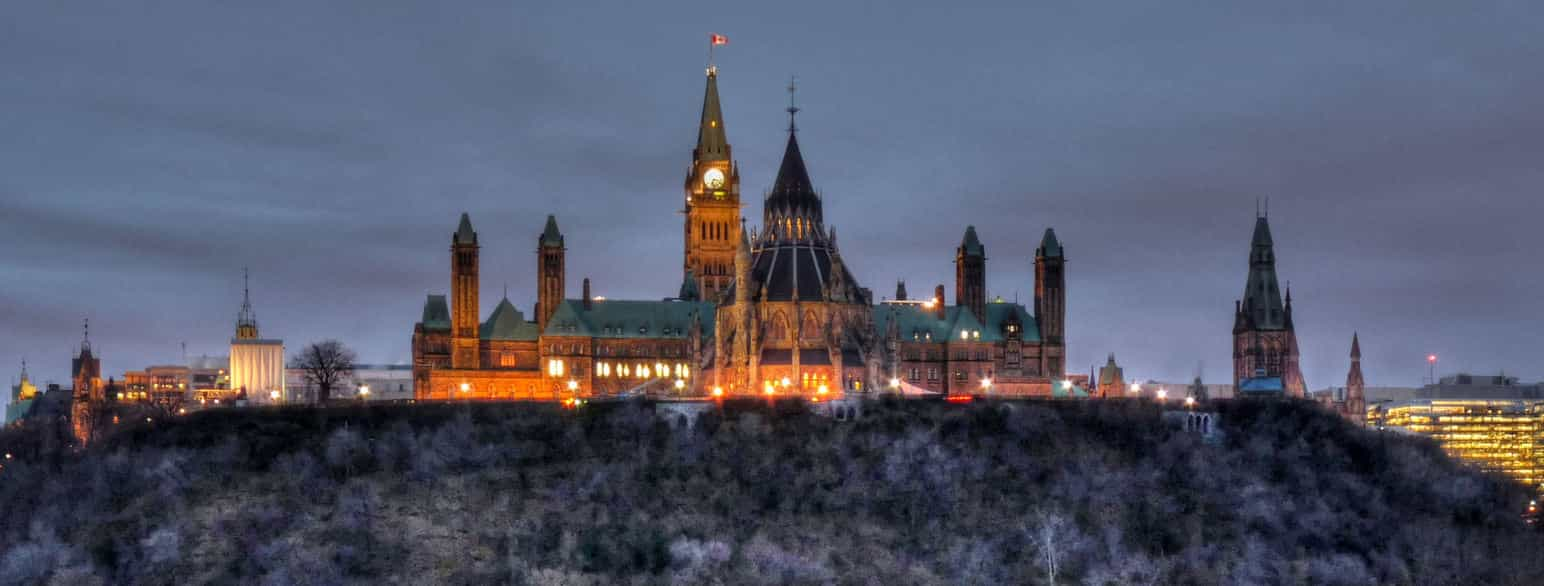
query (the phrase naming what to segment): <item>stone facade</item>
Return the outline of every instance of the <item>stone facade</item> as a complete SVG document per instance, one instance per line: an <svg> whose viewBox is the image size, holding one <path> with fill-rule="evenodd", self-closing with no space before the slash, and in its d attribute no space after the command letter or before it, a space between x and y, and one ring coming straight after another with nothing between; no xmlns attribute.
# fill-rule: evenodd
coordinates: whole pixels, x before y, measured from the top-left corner
<svg viewBox="0 0 1544 586"><path fill-rule="evenodd" d="M838 248L835 229L825 225L822 199L810 179L792 121L781 166L764 202L760 232L742 228L739 166L731 157L717 90L718 70L709 69L698 138L687 177L682 284L677 296L659 301L611 300L591 297L587 278L581 298L564 298L566 250L555 218L549 216L538 241L538 299L535 320L529 321L506 299L478 326L476 292L478 285L477 235L465 213L452 240L452 296L429 295L412 335L415 397L424 400L493 399L555 399L645 394L664 397L783 394L834 395L898 389L901 381L943 394L1051 395L1053 384L1064 381L1065 256L1053 230L1046 230L1035 255L1035 307L985 299L986 250L971 226L957 251L957 300L946 306L941 284L931 300L875 303L869 290L860 286Z"/></svg>

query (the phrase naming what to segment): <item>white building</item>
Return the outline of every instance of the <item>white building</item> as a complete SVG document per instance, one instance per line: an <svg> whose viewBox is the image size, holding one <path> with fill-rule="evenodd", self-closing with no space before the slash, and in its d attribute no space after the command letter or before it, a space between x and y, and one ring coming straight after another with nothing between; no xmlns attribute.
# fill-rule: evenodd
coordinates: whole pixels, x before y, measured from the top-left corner
<svg viewBox="0 0 1544 586"><path fill-rule="evenodd" d="M258 332L258 326L250 302L249 289L244 285L244 300L237 321L236 335L231 341L229 362L230 368L229 388L241 395L243 391L249 404L271 404L291 400L286 391L284 346L281 339L260 339Z"/></svg>
<svg viewBox="0 0 1544 586"><path fill-rule="evenodd" d="M331 391L333 400L359 398L371 401L405 401L414 399L414 384L411 364L388 364L384 365L358 364L354 369L352 376ZM316 400L316 390L306 379L305 369L289 368L287 372L287 386L292 402L312 403ZM368 388L368 393L360 393L361 388Z"/></svg>

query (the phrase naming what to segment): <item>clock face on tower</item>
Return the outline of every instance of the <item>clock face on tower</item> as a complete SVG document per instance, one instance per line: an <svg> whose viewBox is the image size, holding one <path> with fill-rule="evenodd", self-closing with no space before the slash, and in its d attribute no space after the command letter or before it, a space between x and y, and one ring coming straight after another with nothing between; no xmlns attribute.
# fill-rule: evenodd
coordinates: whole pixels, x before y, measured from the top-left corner
<svg viewBox="0 0 1544 586"><path fill-rule="evenodd" d="M705 187L716 190L724 188L725 178L722 170L716 168L712 168L705 171L703 177L703 182Z"/></svg>

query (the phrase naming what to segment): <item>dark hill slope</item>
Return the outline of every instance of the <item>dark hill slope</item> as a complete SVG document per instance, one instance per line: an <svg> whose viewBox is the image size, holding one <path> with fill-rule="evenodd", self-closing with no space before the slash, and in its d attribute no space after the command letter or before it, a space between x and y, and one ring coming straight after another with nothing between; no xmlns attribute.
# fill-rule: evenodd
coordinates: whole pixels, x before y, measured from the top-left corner
<svg viewBox="0 0 1544 586"><path fill-rule="evenodd" d="M619 583L1023 583L1309 583L1321 584L1428 583L1537 584L1544 580L1541 540L1516 519L1523 488L1459 467L1426 442L1357 429L1306 404L1223 404L1224 439L1214 444L1165 426L1151 404L1115 402L1026 403L957 405L913 402L877 404L858 422L837 422L805 414L797 404L742 403L706 416L694 430L671 429L642 404L592 405L574 412L548 405L437 405L202 412L176 422L127 429L80 457L30 453L0 471L0 583Z"/></svg>

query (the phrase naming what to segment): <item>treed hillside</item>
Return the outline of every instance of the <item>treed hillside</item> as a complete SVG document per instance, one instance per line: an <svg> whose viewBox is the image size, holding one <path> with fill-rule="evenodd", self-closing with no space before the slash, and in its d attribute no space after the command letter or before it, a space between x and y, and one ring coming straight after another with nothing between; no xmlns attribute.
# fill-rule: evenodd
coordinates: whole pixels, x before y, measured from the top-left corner
<svg viewBox="0 0 1544 586"><path fill-rule="evenodd" d="M807 583L918 584L1083 583L1544 584L1543 541L1516 518L1526 495L1521 487L1458 467L1427 442L1357 429L1302 403L1222 404L1225 438L1215 444L1161 424L1157 406L1136 402L877 403L856 423L810 416L796 403L750 402L709 413L692 429L673 429L642 403L594 405L571 411L552 405L435 405L209 412L123 431L80 456L27 452L0 471L0 583L570 583ZM31 450L17 437L0 437L0 446Z"/></svg>

